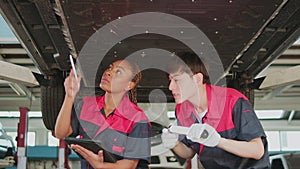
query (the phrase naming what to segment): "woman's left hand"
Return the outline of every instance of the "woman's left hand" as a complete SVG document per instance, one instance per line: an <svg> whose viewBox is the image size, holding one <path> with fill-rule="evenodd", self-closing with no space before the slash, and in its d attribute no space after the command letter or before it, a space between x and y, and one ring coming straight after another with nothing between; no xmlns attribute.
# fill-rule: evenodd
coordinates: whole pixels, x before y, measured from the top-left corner
<svg viewBox="0 0 300 169"><path fill-rule="evenodd" d="M126 159L116 161L118 162L112 163L108 162L104 162L104 159L103 150L101 150L96 154L89 150L79 145L73 144L72 143L71 147L74 151L80 154L83 158L87 160L92 167L96 169L103 169L107 168L116 169L135 169L137 165L139 160L132 160Z"/></svg>
<svg viewBox="0 0 300 169"><path fill-rule="evenodd" d="M72 143L71 148L78 153L85 159L95 168L101 168L101 167L104 163L104 161L103 150L101 150L96 154L89 150L79 145L73 144Z"/></svg>

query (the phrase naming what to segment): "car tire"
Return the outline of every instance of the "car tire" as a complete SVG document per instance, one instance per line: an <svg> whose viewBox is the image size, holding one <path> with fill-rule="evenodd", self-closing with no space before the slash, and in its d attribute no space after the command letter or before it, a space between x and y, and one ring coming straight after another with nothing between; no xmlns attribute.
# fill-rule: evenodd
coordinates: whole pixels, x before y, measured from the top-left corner
<svg viewBox="0 0 300 169"><path fill-rule="evenodd" d="M52 130L52 132L55 128L55 125L57 117L63 102L65 93L64 87L62 83L57 83L56 85L42 86L41 87L41 108L43 120L45 126L48 130Z"/></svg>

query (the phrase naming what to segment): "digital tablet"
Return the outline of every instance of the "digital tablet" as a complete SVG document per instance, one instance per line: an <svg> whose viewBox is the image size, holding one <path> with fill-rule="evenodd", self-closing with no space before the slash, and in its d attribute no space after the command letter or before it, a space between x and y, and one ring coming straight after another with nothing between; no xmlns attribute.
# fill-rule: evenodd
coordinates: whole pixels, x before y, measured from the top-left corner
<svg viewBox="0 0 300 169"><path fill-rule="evenodd" d="M102 147L101 142L95 141L96 140L86 139L82 139L71 137L65 137L64 139L69 145L74 144L80 145L81 146L95 153L96 154L98 154L99 150L103 150L104 161L107 162L115 162L117 161L113 154L108 151L107 151ZM83 158L80 154L76 152L79 157Z"/></svg>

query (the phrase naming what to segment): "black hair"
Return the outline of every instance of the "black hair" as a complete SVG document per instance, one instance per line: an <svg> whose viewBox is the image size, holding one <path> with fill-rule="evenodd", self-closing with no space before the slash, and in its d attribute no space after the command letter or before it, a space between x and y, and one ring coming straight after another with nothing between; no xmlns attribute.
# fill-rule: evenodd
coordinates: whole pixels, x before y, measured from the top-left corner
<svg viewBox="0 0 300 169"><path fill-rule="evenodd" d="M177 54L178 58L173 58L167 68L168 73L184 72L193 75L199 73L203 74L203 83L205 84L209 84L210 82L209 75L208 77L208 72L204 64L201 60L195 53L191 52L181 52Z"/></svg>
<svg viewBox="0 0 300 169"><path fill-rule="evenodd" d="M129 97L131 101L135 104L137 104L137 87L141 80L142 76L141 70L140 69L137 63L134 62L130 60L127 60L130 65L131 66L133 75L134 75L131 81L135 83L134 87L130 90L129 91Z"/></svg>

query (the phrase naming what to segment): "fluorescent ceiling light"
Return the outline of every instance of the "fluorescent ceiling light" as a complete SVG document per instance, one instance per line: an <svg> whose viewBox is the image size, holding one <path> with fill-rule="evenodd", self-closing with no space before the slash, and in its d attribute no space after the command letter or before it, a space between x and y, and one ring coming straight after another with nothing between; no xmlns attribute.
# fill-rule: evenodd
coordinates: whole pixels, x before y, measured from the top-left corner
<svg viewBox="0 0 300 169"><path fill-rule="evenodd" d="M0 111L0 117L20 117L20 112L16 111ZM29 111L28 113L28 117L42 117L42 113L39 111Z"/></svg>
<svg viewBox="0 0 300 169"><path fill-rule="evenodd" d="M285 110L255 110L256 114L257 115L259 119L279 119L283 117L284 111Z"/></svg>

